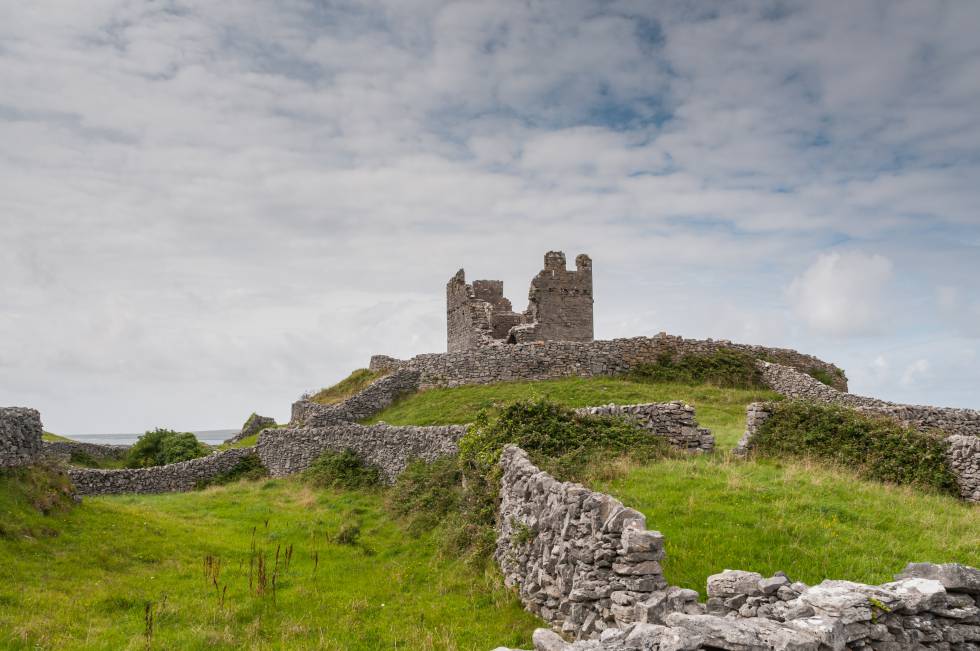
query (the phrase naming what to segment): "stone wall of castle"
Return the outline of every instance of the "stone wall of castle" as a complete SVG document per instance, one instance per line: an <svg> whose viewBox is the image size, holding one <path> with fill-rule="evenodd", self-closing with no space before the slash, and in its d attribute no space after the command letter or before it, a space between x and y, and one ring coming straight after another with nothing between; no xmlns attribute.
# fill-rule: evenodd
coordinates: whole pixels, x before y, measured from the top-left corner
<svg viewBox="0 0 980 651"><path fill-rule="evenodd" d="M168 465L134 469L103 469L69 468L69 475L76 487L78 494L85 495L117 494L124 493L155 493L193 490L200 484L230 470L244 457L255 453L255 447L234 449L214 453L208 456Z"/></svg>
<svg viewBox="0 0 980 651"><path fill-rule="evenodd" d="M372 357L372 365L417 370L420 374L420 388L515 381L542 380L573 376L588 377L623 373L640 364L655 364L664 356L676 357L714 353L720 350L733 350L792 367L803 372L820 371L833 378L838 389L846 392L847 384L842 371L832 364L794 350L739 344L723 340L697 340L662 334L656 336L584 342L553 341L488 347L450 353L422 354L407 360L399 360L386 356Z"/></svg>
<svg viewBox="0 0 980 651"><path fill-rule="evenodd" d="M466 426L458 425L425 427L417 426L391 426L383 423L364 427L355 423L344 423L330 426L264 430L259 438L257 453L272 476L284 476L303 471L325 451L353 450L362 460L379 467L385 481L391 484L413 458L429 461L442 457L455 455L458 451L457 441L466 433Z"/></svg>
<svg viewBox="0 0 980 651"><path fill-rule="evenodd" d="M460 269L447 283L447 349L450 353L506 344L549 341L572 341L585 342L593 340L593 309L592 262L588 255L582 254L576 257L576 270L568 271L564 252L552 251L544 255L544 269L532 279L528 297L528 308L522 313L515 312L510 301L503 295L503 282L498 280L476 280L470 285L466 283L464 270Z"/></svg>
<svg viewBox="0 0 980 651"><path fill-rule="evenodd" d="M357 421L369 418L391 405L400 397L413 393L419 389L420 373L413 369L396 369L388 375L373 382L362 391L335 405L322 405L309 400L301 400L294 403L292 407L291 425L319 427Z"/></svg>
<svg viewBox="0 0 980 651"><path fill-rule="evenodd" d="M532 464L523 451L510 445L501 457L503 472L495 558L509 586L515 587L526 608L543 618L554 630L540 629L533 636L536 651L721 650L839 651L845 649L925 649L972 651L980 647L980 570L956 564L911 563L892 582L877 586L830 579L813 586L794 581L781 572L767 578L753 572L726 570L707 579L708 603L699 603L697 592L669 586L663 576L664 538L659 532L646 530L645 517L610 496L555 479ZM588 641L567 642L553 630L570 638ZM512 651L499 646L495 651Z"/></svg>
<svg viewBox="0 0 980 651"><path fill-rule="evenodd" d="M22 466L29 465L36 462L42 453L42 426L39 412L33 409L17 407L0 408L0 468Z"/></svg>

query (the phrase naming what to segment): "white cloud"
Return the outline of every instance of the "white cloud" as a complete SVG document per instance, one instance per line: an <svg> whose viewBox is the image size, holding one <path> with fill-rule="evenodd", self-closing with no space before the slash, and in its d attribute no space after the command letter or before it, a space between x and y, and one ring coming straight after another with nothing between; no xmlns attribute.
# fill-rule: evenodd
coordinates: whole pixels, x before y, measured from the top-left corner
<svg viewBox="0 0 980 651"><path fill-rule="evenodd" d="M821 255L804 273L793 280L788 289L795 313L809 328L819 333L840 336L862 335L878 332L884 329L886 316L883 304L883 295L892 276L892 263L882 255L859 252L835 252Z"/></svg>
<svg viewBox="0 0 980 651"><path fill-rule="evenodd" d="M904 387L910 387L923 380L928 379L929 375L930 367L928 360L924 359L917 359L906 367L903 371L900 382Z"/></svg>
<svg viewBox="0 0 980 651"><path fill-rule="evenodd" d="M924 11L912 0L869 9L849 3L790 3L776 20L761 2L733 2L703 10L689 3L580 0L478 3L435 0L364 3L261 2L148 4L134 0L99 0L75 6L41 0L0 9L0 306L0 403L32 403L60 430L137 429L167 422L195 428L230 426L259 407L282 416L299 391L339 378L375 351L405 355L442 349L442 285L460 265L473 277L500 277L518 305L544 250L588 251L595 258L598 335L626 335L660 331L787 345L858 365L862 350L826 344L819 333L867 333L889 301L915 306L891 324L896 346L923 333L938 341L952 332L976 336L980 315L974 284L980 274L977 163L980 58L972 31L980 5L960 2ZM778 290L807 261L839 244L872 249L901 267L905 286L896 289L874 256L819 263L799 277L790 307ZM933 361L938 393L980 380L971 366L949 381L936 351L922 350L915 357ZM959 298L943 312L930 288L945 285Z"/></svg>

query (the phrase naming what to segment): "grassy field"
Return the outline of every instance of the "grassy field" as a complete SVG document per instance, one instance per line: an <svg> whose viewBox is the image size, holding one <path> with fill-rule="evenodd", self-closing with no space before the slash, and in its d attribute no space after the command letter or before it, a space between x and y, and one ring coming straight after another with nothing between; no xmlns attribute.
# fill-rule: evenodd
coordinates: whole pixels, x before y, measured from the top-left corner
<svg viewBox="0 0 980 651"><path fill-rule="evenodd" d="M16 483L0 476L0 559L9 577L0 583L0 648L23 649L280 649L488 649L498 645L530 647L529 633L539 624L497 582L496 574L479 571L443 553L440 527L414 538L385 509L382 491L315 490L295 479L247 482L185 494L89 498L69 512L58 511L58 501L43 505L53 513L41 516L17 488L37 483L30 475ZM715 433L720 449L711 456L667 459L640 466L627 464L594 485L647 514L649 528L662 530L667 540L666 576L671 583L703 592L707 576L727 568L786 573L810 584L829 577L876 583L886 581L909 561L957 562L980 566L980 510L949 497L857 479L852 471L800 461L736 460L728 452L743 431L745 403L776 396L764 391L641 382L612 378L576 379L430 390L408 397L376 418L401 425L469 422L480 409L527 397L546 397L570 406L683 400L696 406L698 421ZM267 564L265 589L259 595L257 558ZM208 559L221 570L206 576Z"/></svg>
<svg viewBox="0 0 980 651"><path fill-rule="evenodd" d="M946 496L859 479L850 470L800 461L738 460L728 454L744 430L744 406L753 401L778 397L765 391L639 382L616 378L572 378L552 381L502 384L430 390L408 397L376 417L392 424L437 424L470 422L479 409L531 396L541 396L573 407L611 403L660 402L679 398L696 407L698 421L715 433L719 451L707 457L670 459L643 466L623 467L618 478L597 485L648 516L648 527L665 532L668 553L664 571L672 583L704 592L706 577L729 567L769 573L783 569L793 578L813 583L829 577L868 582L886 582L909 561L958 562L980 566L980 509Z"/></svg>
<svg viewBox="0 0 980 651"><path fill-rule="evenodd" d="M711 428L720 449L733 448L744 431L745 406L754 401L779 399L778 395L770 391L720 388L706 385L696 386L639 382L609 377L588 378L572 378L535 382L520 382L469 386L447 389L431 389L409 396L379 414L369 422L383 421L398 425L433 425L471 422L480 409L531 397L541 397L573 407L682 400L695 407L697 419L702 426Z"/></svg>
<svg viewBox="0 0 980 651"><path fill-rule="evenodd" d="M233 484L196 493L88 498L71 512L42 516L25 507L0 480L0 511L8 527L0 538L0 560L8 576L0 585L0 649L263 649L294 648L343 649L477 649L484 651L498 644L527 647L536 622L494 578L439 554L440 542L434 533L413 539L383 511L381 494L367 492L314 491L293 479ZM265 594L258 594L257 556L267 564ZM204 575L208 556L221 565L216 583ZM361 532L355 544L340 544L337 538L350 539L353 526ZM277 547L280 559L275 591L272 586ZM23 526L20 531L9 525L14 518ZM153 619L148 628L147 607ZM253 565L250 591L250 558Z"/></svg>
<svg viewBox="0 0 980 651"><path fill-rule="evenodd" d="M943 495L924 493L915 489L860 480L847 470L803 462L741 461L726 455L688 459L670 459L628 470L623 476L596 486L646 515L648 528L663 531L666 541L665 575L672 584L697 590L703 594L707 577L726 568L757 571L767 576L780 569L793 579L812 584L829 577L877 584L888 581L910 561L957 562L980 567L980 508Z"/></svg>

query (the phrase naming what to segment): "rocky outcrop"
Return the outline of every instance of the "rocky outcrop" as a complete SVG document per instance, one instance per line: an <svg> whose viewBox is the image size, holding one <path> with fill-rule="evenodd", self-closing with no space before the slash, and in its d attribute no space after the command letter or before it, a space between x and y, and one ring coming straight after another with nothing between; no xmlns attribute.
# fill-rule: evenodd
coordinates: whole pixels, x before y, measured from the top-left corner
<svg viewBox="0 0 980 651"><path fill-rule="evenodd" d="M39 412L33 409L18 407L0 408L0 467L13 467L30 465L34 463L40 458L42 451L42 426Z"/></svg>
<svg viewBox="0 0 980 651"><path fill-rule="evenodd" d="M255 448L250 447L217 452L207 456L186 461L160 466L132 469L94 469L70 468L68 472L80 495L116 494L123 493L154 493L191 490L223 473L230 471L244 457L255 453Z"/></svg>
<svg viewBox="0 0 980 651"><path fill-rule="evenodd" d="M400 397L416 392L419 388L419 372L411 369L399 369L377 380L358 393L340 403L332 405L324 405L308 400L300 400L293 404L292 409L291 426L320 427L358 421L372 417L395 402Z"/></svg>
<svg viewBox="0 0 980 651"><path fill-rule="evenodd" d="M406 426L400 427L381 423L365 427L353 422L323 427L311 427L265 430L260 436L257 448L258 455L272 476L284 476L305 470L317 457L327 451L352 450L363 460L380 468L384 480L390 484L414 458L429 461L442 457L455 455L458 451L457 441L466 433L466 426L455 425L427 427Z"/></svg>
<svg viewBox="0 0 980 651"><path fill-rule="evenodd" d="M252 413L244 423L239 433L225 441L226 444L232 444L240 441L258 433L267 428L276 426L275 418L262 416L256 413Z"/></svg>

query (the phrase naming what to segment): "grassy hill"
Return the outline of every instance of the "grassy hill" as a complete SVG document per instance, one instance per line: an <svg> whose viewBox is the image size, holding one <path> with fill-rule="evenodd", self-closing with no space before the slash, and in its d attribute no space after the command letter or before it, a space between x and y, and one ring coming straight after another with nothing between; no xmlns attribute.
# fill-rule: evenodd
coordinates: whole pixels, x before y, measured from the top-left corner
<svg viewBox="0 0 980 651"><path fill-rule="evenodd" d="M438 527L415 537L384 508L384 491L315 490L298 479L253 481L184 494L88 498L68 512L62 499L46 499L45 494L59 494L60 478L0 476L0 560L9 575L0 585L0 647L16 649L312 648L333 649L488 649L500 644L528 648L530 632L539 624L494 577L442 552L444 531ZM429 390L406 398L377 417L393 424L468 423L480 409L538 395L572 406L678 400L695 405L700 423L714 430L720 451L708 457L671 458L643 465L627 464L595 477L594 485L647 514L648 526L663 531L667 540L666 576L672 583L703 591L706 577L725 568L787 572L792 578L814 583L826 577L885 582L908 561L958 562L980 566L980 519L978 509L946 496L857 479L852 471L799 461L736 461L726 452L743 432L745 403L776 397L769 392L610 378L575 379ZM266 564L266 586L259 595L258 557Z"/></svg>
<svg viewBox="0 0 980 651"><path fill-rule="evenodd" d="M8 532L0 537L0 561L8 574L0 586L0 649L260 649L287 648L354 649L487 649L489 642L527 647L536 622L494 578L441 554L437 532L412 538L384 512L381 493L313 490L295 480L258 481L181 494L88 498L72 511L42 516L11 508L15 486L0 481L0 504ZM259 595L258 557L264 558L266 584ZM15 517L24 528L8 526Z"/></svg>
<svg viewBox="0 0 980 651"><path fill-rule="evenodd" d="M709 385L694 386L676 383L657 383L633 381L625 378L595 377L591 378L571 378L534 382L517 382L426 390L403 399L368 422L384 421L390 424L405 425L411 424L422 425L453 424L472 422L479 410L530 397L541 397L572 407L593 406L607 404L627 404L681 400L695 407L698 423L713 430L718 448L733 448L744 431L745 406L753 401L776 400L781 396L768 390L723 388Z"/></svg>

